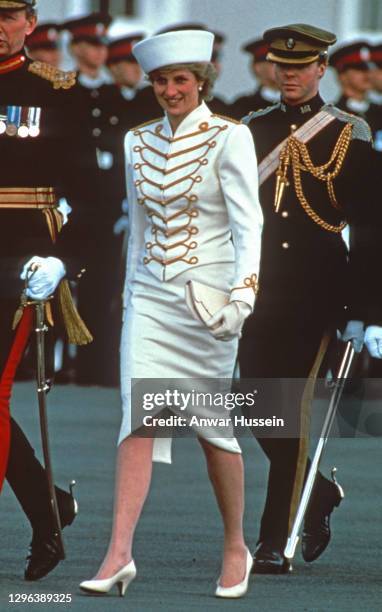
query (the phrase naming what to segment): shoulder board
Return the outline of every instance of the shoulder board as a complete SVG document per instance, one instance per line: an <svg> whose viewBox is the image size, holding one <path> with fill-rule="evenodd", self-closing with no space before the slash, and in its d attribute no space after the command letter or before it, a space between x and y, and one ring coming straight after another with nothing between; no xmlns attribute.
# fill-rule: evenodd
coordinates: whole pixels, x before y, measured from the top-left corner
<svg viewBox="0 0 382 612"><path fill-rule="evenodd" d="M335 117L339 120L346 123L351 123L353 126L352 139L356 139L363 140L368 142L372 142L372 137L371 130L367 122L362 118L356 115L347 112L342 110L331 104L328 104L321 108Z"/></svg>
<svg viewBox="0 0 382 612"><path fill-rule="evenodd" d="M241 122L231 117L225 116L226 115L214 114L216 113L212 114L212 117L216 117L233 123L236 124L240 124Z"/></svg>
<svg viewBox="0 0 382 612"><path fill-rule="evenodd" d="M76 81L76 73L72 71L65 72L47 63L39 61L34 61L28 66L28 71L52 83L54 89L69 89L75 85Z"/></svg>
<svg viewBox="0 0 382 612"><path fill-rule="evenodd" d="M256 111L252 111L246 116L242 118L241 122L245 124L247 124L253 119L255 119L259 117L264 116L275 110L281 109L280 108L280 103L277 103L258 110Z"/></svg>
<svg viewBox="0 0 382 612"><path fill-rule="evenodd" d="M156 123L164 119L164 117L159 117L161 118L152 119L146 122L140 124L130 129L130 131L134 131L155 123Z"/></svg>

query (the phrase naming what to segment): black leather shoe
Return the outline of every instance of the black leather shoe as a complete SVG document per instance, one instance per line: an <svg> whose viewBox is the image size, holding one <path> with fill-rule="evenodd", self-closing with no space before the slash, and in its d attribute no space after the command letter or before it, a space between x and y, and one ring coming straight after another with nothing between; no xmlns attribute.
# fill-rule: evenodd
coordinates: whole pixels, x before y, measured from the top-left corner
<svg viewBox="0 0 382 612"><path fill-rule="evenodd" d="M252 571L252 573L265 574L284 574L292 571L292 566L288 559L285 558L281 549L270 543L264 542L260 542L258 545L254 554L254 561Z"/></svg>
<svg viewBox="0 0 382 612"><path fill-rule="evenodd" d="M58 565L61 559L61 549L58 542L58 536L56 533L52 533L44 535L34 532L28 555L26 559L26 565L24 577L26 581L35 581L45 576Z"/></svg>
<svg viewBox="0 0 382 612"><path fill-rule="evenodd" d="M26 581L35 581L45 576L56 567L62 559L58 536L53 530L39 529L35 527L26 562L24 577ZM73 491L74 481L70 485L70 495L66 494L65 498L58 496L61 524L62 528L72 524L78 512L78 505L73 495Z"/></svg>
<svg viewBox="0 0 382 612"><path fill-rule="evenodd" d="M332 473L333 482L323 478L318 481L308 512L305 519L302 537L302 555L305 561L310 562L314 561L322 554L329 544L331 536L330 521L330 516L336 506L337 508L344 497L344 493L342 488L335 479L335 469Z"/></svg>

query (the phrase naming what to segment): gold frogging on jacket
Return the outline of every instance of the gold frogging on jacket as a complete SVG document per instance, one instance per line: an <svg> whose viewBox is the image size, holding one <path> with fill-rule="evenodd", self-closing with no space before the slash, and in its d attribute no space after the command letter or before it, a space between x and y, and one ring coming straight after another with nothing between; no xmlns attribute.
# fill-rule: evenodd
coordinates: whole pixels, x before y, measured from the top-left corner
<svg viewBox="0 0 382 612"><path fill-rule="evenodd" d="M141 144L133 147L134 152L139 154L141 161L134 164L134 169L138 171L141 178L134 181L138 191L138 202L146 207L147 213L152 225L152 233L154 240L145 243L148 254L143 260L145 265L155 261L163 266L168 266L180 260L191 266L200 262L197 256L189 256L191 250L197 249L198 242L192 239L200 230L196 225L192 225L192 221L198 216L198 211L195 205L198 199L196 195L190 193L195 184L201 183L203 179L201 175L197 174L201 168L208 165L207 153L216 146L216 139L220 133L227 129L227 125L211 125L206 121L199 123L198 130L178 137L168 137L162 134L163 124L157 125L154 130L145 129L147 124L137 128L133 132L135 136L139 137ZM169 144L185 141L185 148L171 153L165 153L147 141L147 135L161 140ZM166 218L150 207L149 202L159 205L164 208L182 199L186 199L187 205ZM153 158L156 154L160 158L167 161L181 156L185 156L198 150L199 154L171 168L162 168L155 164ZM165 184L156 182L144 173L146 168L156 171L164 177L184 169L186 173L179 178ZM183 245L184 253L165 260L153 254L154 247L158 247L166 253ZM187 221L180 226L169 231L159 226L155 220L159 219L164 225L183 215L187 216ZM160 240L160 234L167 238L182 232L187 233L185 238L169 245L163 244ZM184 190L171 197L165 198L165 192L175 186L180 185L188 180L190 185L185 185ZM155 198L144 190L145 184L155 187L163 194L161 199ZM192 146L187 147L187 140L200 135L205 135L202 141ZM150 160L145 156L146 151L153 155ZM191 165L195 166L191 171L185 170Z"/></svg>
<svg viewBox="0 0 382 612"><path fill-rule="evenodd" d="M340 172L352 138L353 125L347 122L339 136L328 161L320 166L314 166L309 154L307 146L292 135L296 128L295 124L290 127L292 132L280 154L279 166L276 172L276 182L274 206L276 213L280 211L281 203L285 189L289 184L287 177L289 166L292 165L292 170L296 194L301 206L310 219L325 230L340 234L346 225L345 220L337 225L333 225L325 221L312 209L305 196L302 185L301 171L308 172L315 178L326 183L330 203L337 210L341 210L334 193L333 181Z"/></svg>

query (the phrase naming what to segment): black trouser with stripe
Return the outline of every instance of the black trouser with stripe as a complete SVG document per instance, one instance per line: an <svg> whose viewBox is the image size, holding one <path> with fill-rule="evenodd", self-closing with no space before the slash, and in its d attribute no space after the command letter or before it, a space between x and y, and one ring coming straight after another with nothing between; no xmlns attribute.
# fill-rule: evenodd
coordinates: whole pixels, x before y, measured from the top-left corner
<svg viewBox="0 0 382 612"><path fill-rule="evenodd" d="M283 414L289 428L288 437L258 437L257 440L270 462L266 502L262 516L259 541L268 542L274 547L282 550L285 545L301 493L301 487L309 465L307 453L308 432L304 431L304 419L308 416L306 412L310 407L301 403L305 380L308 376L315 361L326 326L315 317L305 318L301 312L270 316L256 307L254 315L250 317L245 326L239 347L240 374L242 379L256 379L256 384L259 388L259 400L253 409L246 409L246 416L258 416L260 412L269 416ZM319 473L318 480L325 478ZM256 436L258 432L253 429L252 433ZM243 380L244 385L249 383Z"/></svg>

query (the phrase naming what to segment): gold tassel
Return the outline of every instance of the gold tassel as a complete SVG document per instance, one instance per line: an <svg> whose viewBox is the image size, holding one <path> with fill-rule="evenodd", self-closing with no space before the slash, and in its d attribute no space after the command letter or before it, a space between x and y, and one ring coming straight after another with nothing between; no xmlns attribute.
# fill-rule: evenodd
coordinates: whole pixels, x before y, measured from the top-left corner
<svg viewBox="0 0 382 612"><path fill-rule="evenodd" d="M60 283L58 287L58 301L65 327L68 337L69 343L79 345L86 345L93 341L93 337L87 328L84 322L80 316L73 301L68 280L64 279Z"/></svg>

